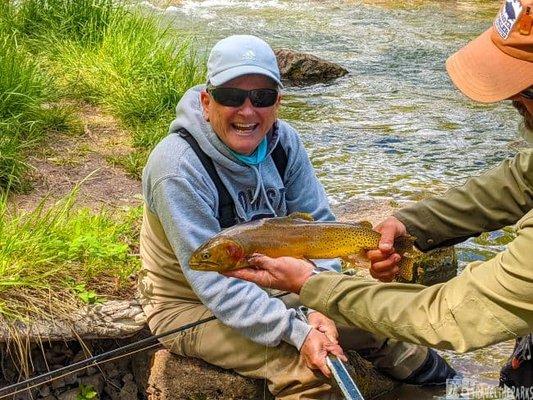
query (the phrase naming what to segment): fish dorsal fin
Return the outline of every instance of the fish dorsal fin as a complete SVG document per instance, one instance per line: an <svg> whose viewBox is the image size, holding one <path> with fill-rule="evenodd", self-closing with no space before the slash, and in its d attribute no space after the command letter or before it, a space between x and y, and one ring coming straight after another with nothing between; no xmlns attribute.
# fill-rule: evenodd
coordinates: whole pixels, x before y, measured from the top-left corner
<svg viewBox="0 0 533 400"><path fill-rule="evenodd" d="M312 214L303 212L294 212L290 214L286 217L290 220L297 220L295 219L310 221L314 221Z"/></svg>
<svg viewBox="0 0 533 400"><path fill-rule="evenodd" d="M373 227L371 223L371 222L364 220L366 221L360 221L359 223L362 227L372 229Z"/></svg>

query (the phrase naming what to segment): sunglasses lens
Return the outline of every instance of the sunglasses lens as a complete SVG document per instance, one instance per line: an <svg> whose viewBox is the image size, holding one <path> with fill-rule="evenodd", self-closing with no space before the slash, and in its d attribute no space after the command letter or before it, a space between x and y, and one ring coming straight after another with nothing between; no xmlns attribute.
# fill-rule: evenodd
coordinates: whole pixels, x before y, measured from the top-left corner
<svg viewBox="0 0 533 400"><path fill-rule="evenodd" d="M251 102L254 107L269 107L274 105L277 100L278 94L277 90L269 89L258 89L250 91L250 98Z"/></svg>
<svg viewBox="0 0 533 400"><path fill-rule="evenodd" d="M209 91L216 102L224 106L233 107L239 107L245 102L248 92L245 90L234 88L226 88L223 87L219 88L214 88Z"/></svg>
<svg viewBox="0 0 533 400"><path fill-rule="evenodd" d="M229 107L240 107L245 101L248 96L251 102L254 107L269 107L274 105L277 100L278 92L273 89L258 89L247 91L242 89L234 88L218 87L220 88L215 88L209 89L209 92L217 103Z"/></svg>

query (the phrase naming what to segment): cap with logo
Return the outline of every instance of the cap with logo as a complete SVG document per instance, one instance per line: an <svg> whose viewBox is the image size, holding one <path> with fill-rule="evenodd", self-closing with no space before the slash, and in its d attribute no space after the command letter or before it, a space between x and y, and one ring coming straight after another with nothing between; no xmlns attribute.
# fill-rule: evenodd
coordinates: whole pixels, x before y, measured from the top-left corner
<svg viewBox="0 0 533 400"><path fill-rule="evenodd" d="M533 85L533 0L505 0L494 22L492 27L447 59L446 66L447 70L454 84L466 95L476 101L488 103L507 99Z"/></svg>
<svg viewBox="0 0 533 400"><path fill-rule="evenodd" d="M207 79L212 85L217 86L221 85L237 77L250 74L258 74L266 76L270 78L282 87L279 69L276 57L270 46L264 40L252 35L233 35L219 41L212 49L209 56L207 64Z"/></svg>

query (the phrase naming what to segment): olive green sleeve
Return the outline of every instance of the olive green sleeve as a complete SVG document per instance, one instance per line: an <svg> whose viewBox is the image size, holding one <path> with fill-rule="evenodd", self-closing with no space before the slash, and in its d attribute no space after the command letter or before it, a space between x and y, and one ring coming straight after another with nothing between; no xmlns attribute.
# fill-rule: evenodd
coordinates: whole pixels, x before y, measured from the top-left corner
<svg viewBox="0 0 533 400"><path fill-rule="evenodd" d="M478 235L482 232L491 231L515 223L533 207L533 150L527 150L516 155L513 159L507 160L498 166L477 177L469 179L464 186L451 189L442 196L425 200L401 210L393 214L405 224L409 233L417 238L416 245L424 251L461 242L469 237Z"/></svg>
<svg viewBox="0 0 533 400"><path fill-rule="evenodd" d="M533 273L532 255L533 243L533 209L518 224L518 235L506 250L488 261L470 263L459 276L445 283L427 287L420 285L393 283L381 283L334 273L323 273L309 279L302 288L300 296L302 303L327 315L339 323L352 325L384 336L443 349L451 349L461 352L467 351L526 334L533 331Z"/></svg>

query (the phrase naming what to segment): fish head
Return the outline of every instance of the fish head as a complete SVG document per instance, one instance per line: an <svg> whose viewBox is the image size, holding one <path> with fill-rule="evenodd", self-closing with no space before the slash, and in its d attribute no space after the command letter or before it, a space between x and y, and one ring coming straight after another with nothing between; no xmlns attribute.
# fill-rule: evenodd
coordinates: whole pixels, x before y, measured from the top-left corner
<svg viewBox="0 0 533 400"><path fill-rule="evenodd" d="M245 256L245 252L242 246L235 240L225 237L217 237L208 241L198 248L192 255L189 261L189 267L194 270L205 271L225 271L234 269L239 262L243 260Z"/></svg>

